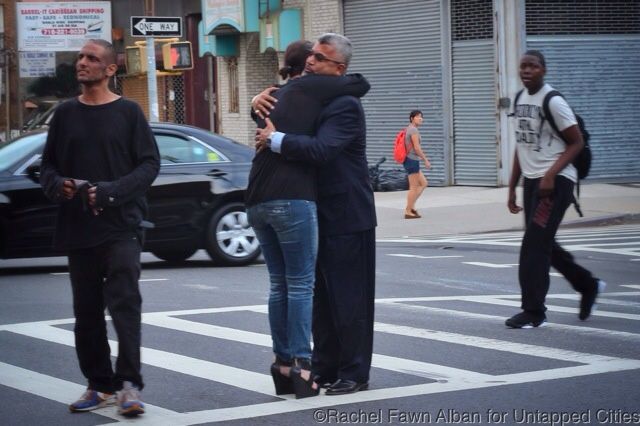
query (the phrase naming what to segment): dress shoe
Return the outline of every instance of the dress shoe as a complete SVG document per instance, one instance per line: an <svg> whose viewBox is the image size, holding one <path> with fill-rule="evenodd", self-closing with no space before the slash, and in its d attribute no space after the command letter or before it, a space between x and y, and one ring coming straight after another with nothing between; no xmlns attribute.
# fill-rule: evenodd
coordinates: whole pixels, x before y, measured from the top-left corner
<svg viewBox="0 0 640 426"><path fill-rule="evenodd" d="M327 379L319 375L314 375L314 380L320 387L321 388L325 389L330 387L336 380L337 379Z"/></svg>
<svg viewBox="0 0 640 426"><path fill-rule="evenodd" d="M341 395L353 393L363 390L367 390L369 385L368 383L359 383L354 381L342 379L339 379L329 387L326 391L326 395Z"/></svg>

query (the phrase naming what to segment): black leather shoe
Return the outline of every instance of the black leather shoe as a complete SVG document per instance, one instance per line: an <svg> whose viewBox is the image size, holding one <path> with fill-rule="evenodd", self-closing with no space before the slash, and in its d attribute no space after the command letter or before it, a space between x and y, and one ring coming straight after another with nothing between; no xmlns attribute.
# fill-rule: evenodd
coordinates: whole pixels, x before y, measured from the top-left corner
<svg viewBox="0 0 640 426"><path fill-rule="evenodd" d="M369 384L367 383L359 383L354 381L342 379L339 379L329 387L326 391L325 395L341 395L353 393L364 390L368 390Z"/></svg>
<svg viewBox="0 0 640 426"><path fill-rule="evenodd" d="M326 389L330 387L336 380L337 379L327 379L321 376L317 375L314 376L314 380L320 387L321 388Z"/></svg>

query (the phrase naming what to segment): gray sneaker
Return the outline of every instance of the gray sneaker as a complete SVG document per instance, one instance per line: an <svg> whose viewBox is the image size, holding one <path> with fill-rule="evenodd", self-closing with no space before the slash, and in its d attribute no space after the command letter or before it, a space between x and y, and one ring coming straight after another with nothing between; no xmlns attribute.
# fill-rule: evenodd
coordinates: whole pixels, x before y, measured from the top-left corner
<svg viewBox="0 0 640 426"><path fill-rule="evenodd" d="M87 389L78 400L69 405L69 410L72 412L83 412L90 411L112 405L116 403L115 395L108 393L97 392L97 391L91 389Z"/></svg>
<svg viewBox="0 0 640 426"><path fill-rule="evenodd" d="M144 403L141 401L140 390L130 382L124 381L122 390L117 392L118 413L124 416L132 417L145 413L145 408Z"/></svg>

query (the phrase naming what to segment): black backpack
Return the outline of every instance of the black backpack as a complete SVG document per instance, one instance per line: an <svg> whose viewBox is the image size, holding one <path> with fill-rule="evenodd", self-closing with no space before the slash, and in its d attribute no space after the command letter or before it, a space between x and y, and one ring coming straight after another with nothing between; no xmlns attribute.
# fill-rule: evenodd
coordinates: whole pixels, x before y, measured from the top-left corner
<svg viewBox="0 0 640 426"><path fill-rule="evenodd" d="M592 152L589 144L590 134L586 129L584 121L581 116L574 112L575 117L584 142L584 147L572 162L577 171L578 179L576 186L577 198L580 194L580 181L588 176L590 170L592 159ZM565 97L557 90L552 90L545 95L542 104L543 114L539 131L540 134L545 120L548 121L553 130L560 138L564 140L562 133L560 132L550 111L549 102L555 96ZM574 205L580 217L583 217L582 210L576 197L574 197ZM524 89L522 89L516 93L514 101L514 113L519 99Z"/></svg>

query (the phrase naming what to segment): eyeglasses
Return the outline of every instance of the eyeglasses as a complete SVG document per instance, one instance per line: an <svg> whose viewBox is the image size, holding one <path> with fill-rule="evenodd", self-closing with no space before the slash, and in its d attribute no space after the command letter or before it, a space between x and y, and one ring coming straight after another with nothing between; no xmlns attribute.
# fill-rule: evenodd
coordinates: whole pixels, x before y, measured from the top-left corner
<svg viewBox="0 0 640 426"><path fill-rule="evenodd" d="M319 52L314 52L309 55L312 56L319 62L323 62L327 61L335 63L339 65L343 65L346 63L344 62L338 61L327 57L323 54Z"/></svg>

